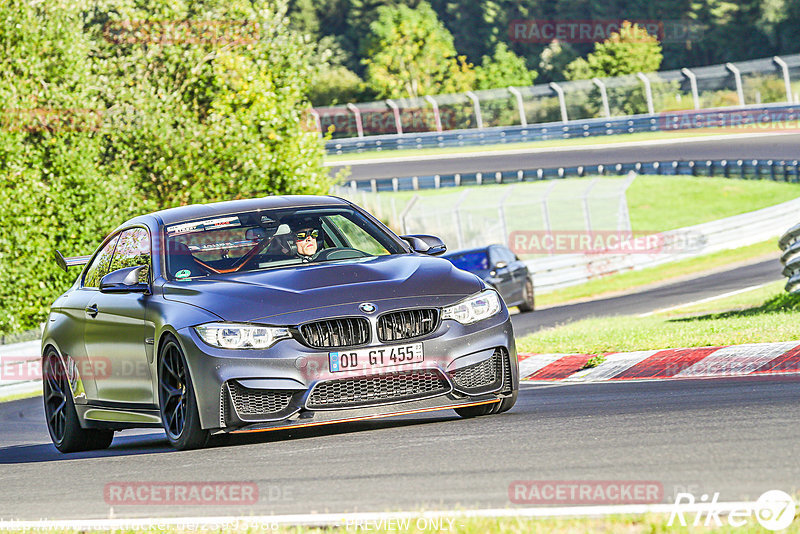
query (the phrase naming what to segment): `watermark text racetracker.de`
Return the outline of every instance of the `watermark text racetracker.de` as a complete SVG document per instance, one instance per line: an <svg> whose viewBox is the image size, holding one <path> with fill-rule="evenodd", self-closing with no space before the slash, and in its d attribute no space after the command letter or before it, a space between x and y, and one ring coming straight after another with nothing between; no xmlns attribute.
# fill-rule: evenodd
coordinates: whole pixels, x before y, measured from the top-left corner
<svg viewBox="0 0 800 534"><path fill-rule="evenodd" d="M625 21L621 19L596 19L592 20L580 19L515 19L510 22L508 30L510 41L524 43L537 43L546 44L556 40L563 43L591 43L602 42L610 38L613 33L618 33ZM678 42L690 40L695 41L701 39L705 31L705 26L694 21L684 20L630 20L629 22L645 30L649 36L654 37L662 42Z"/></svg>
<svg viewBox="0 0 800 534"><path fill-rule="evenodd" d="M667 254L697 252L705 246L705 238L701 233L690 231L675 231L667 233L646 231L614 230L517 230L510 232L508 243L512 251L520 255L547 254Z"/></svg>
<svg viewBox="0 0 800 534"><path fill-rule="evenodd" d="M244 481L240 482L220 481L207 482L165 481L133 481L129 482L111 482L104 486L104 499L107 504L113 506L129 505L134 506L214 505L223 506L253 505L262 500L270 502L287 501L292 499L291 491L286 487L278 485L269 485L264 489L254 482Z"/></svg>
<svg viewBox="0 0 800 534"><path fill-rule="evenodd" d="M515 480L508 486L508 496L510 501L515 504L540 505L589 505L612 504L651 504L662 502L664 494L663 484L655 481L627 480Z"/></svg>

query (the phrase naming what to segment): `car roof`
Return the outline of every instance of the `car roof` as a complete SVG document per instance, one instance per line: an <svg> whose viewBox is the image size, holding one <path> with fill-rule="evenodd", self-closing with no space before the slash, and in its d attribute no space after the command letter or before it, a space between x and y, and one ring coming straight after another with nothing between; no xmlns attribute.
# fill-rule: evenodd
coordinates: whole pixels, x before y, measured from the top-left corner
<svg viewBox="0 0 800 534"><path fill-rule="evenodd" d="M249 199L236 200L205 204L196 204L167 209L136 217L128 221L120 227L138 223L143 223L148 219L154 218L162 224L167 225L199 218L220 216L242 212L264 209L295 208L318 206L339 206L350 205L347 201L337 197L331 196L297 195L287 195L283 196L271 196Z"/></svg>

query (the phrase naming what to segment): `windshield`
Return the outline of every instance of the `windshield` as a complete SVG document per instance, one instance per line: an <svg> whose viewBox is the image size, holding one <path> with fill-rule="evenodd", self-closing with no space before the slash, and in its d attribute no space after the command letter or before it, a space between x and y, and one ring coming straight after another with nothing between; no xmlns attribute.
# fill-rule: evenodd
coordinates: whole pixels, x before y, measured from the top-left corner
<svg viewBox="0 0 800 534"><path fill-rule="evenodd" d="M357 211L350 208L333 208L332 207L254 211L177 223L166 227L167 259L167 278L181 280L203 276L295 266L309 263L364 258L405 252L387 233Z"/></svg>

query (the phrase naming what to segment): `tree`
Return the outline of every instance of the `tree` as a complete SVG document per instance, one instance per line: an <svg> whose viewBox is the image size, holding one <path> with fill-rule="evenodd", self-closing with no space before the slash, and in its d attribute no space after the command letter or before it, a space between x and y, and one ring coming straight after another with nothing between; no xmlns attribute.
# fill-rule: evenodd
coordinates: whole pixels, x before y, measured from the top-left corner
<svg viewBox="0 0 800 534"><path fill-rule="evenodd" d="M367 70L366 82L379 98L415 97L423 95L470 90L476 75L463 56L457 56L452 36L438 19L428 2L421 2L415 10L403 5L395 7L382 6L378 10L378 19L371 24L362 60Z"/></svg>
<svg viewBox="0 0 800 534"><path fill-rule="evenodd" d="M661 45L656 37L651 35L644 29L625 20L621 26L620 31L612 33L608 39L595 45L593 52L588 55L586 59L579 58L570 63L567 67L566 77L571 80L584 79L595 77L611 77L632 74L639 72L647 73L657 71L661 64L663 57L661 50Z"/></svg>
<svg viewBox="0 0 800 534"><path fill-rule="evenodd" d="M476 74L476 89L489 89L513 86L532 86L537 76L536 72L527 69L525 60L509 50L505 43L501 42L496 45L493 56L484 56L481 66L475 68Z"/></svg>
<svg viewBox="0 0 800 534"><path fill-rule="evenodd" d="M8 0L0 3L0 78L0 219L0 332L30 328L45 320L49 305L77 274L63 274L52 259L53 247L69 255L89 253L106 234L132 214L183 204L286 193L327 193L332 182L322 163L324 148L317 132L306 126L309 83L316 71L311 43L287 26L285 3L268 0L151 0L147 1L107 0L89 2Z"/></svg>
<svg viewBox="0 0 800 534"><path fill-rule="evenodd" d="M102 110L94 88L97 84L90 65L91 42L82 34L80 11L66 3L49 2L33 3L23 0L11 0L0 4L0 100L0 194L0 303L0 332L10 332L32 328L46 319L46 310L57 294L74 280L75 272L69 275L58 269L53 259L53 248L59 248L66 254L88 253L126 213L127 192L123 183L113 179L106 182L96 165L102 151Z"/></svg>

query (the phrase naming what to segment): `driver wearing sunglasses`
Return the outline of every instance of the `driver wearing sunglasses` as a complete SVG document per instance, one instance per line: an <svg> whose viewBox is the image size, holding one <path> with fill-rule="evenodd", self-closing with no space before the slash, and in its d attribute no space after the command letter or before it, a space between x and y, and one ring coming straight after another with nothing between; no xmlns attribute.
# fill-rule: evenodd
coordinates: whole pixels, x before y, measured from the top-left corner
<svg viewBox="0 0 800 534"><path fill-rule="evenodd" d="M318 240L320 233L318 229L311 227L295 230L294 235L298 255L305 261L309 261L318 252Z"/></svg>
<svg viewBox="0 0 800 534"><path fill-rule="evenodd" d="M286 236L290 242L293 241L289 246L290 250L289 254L298 257L304 262L312 261L318 254L323 246L323 236L321 228L321 222L318 218L312 217L302 217L289 222L290 233Z"/></svg>

